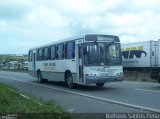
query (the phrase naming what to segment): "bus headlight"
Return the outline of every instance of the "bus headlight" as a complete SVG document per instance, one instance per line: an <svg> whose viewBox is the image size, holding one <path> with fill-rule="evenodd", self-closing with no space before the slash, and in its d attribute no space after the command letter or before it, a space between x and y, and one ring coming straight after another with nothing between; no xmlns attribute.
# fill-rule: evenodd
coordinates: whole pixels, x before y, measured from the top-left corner
<svg viewBox="0 0 160 119"><path fill-rule="evenodd" d="M98 74L92 73L88 74L85 74L85 76L96 76Z"/></svg>
<svg viewBox="0 0 160 119"><path fill-rule="evenodd" d="M122 74L124 73L121 72L117 73L117 75L124 75Z"/></svg>

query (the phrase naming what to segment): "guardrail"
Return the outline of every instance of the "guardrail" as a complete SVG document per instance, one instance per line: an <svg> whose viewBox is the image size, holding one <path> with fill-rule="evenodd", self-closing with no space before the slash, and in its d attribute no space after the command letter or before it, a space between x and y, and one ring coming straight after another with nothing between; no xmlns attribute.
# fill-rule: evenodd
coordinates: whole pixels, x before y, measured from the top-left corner
<svg viewBox="0 0 160 119"><path fill-rule="evenodd" d="M8 69L0 68L0 71L6 71L19 72L27 73L28 71L28 69Z"/></svg>

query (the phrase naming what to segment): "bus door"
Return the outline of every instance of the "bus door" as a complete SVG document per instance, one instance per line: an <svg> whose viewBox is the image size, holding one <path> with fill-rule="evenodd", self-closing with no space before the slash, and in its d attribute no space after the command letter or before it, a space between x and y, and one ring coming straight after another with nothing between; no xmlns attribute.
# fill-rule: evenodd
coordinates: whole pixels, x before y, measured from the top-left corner
<svg viewBox="0 0 160 119"><path fill-rule="evenodd" d="M77 49L76 51L78 52L76 52L77 56L76 64L77 66L76 65L77 73L77 78L79 83L83 83L83 39L80 39L76 41Z"/></svg>
<svg viewBox="0 0 160 119"><path fill-rule="evenodd" d="M32 63L33 76L36 76L36 62L35 64L36 60L35 62L36 58L36 51L33 51L32 60L33 58Z"/></svg>

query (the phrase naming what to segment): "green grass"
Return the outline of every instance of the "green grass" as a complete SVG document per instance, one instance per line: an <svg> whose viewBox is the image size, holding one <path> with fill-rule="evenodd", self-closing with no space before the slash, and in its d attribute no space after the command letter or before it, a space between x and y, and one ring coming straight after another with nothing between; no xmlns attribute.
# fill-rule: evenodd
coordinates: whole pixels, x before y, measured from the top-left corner
<svg viewBox="0 0 160 119"><path fill-rule="evenodd" d="M14 90L17 90L13 88L5 85L1 83L0 84L0 111L1 115L3 113L12 114L16 114L22 118L26 118L43 119L51 119L55 118L64 119L70 119L71 117L68 113L64 113L66 112L59 106L55 103L51 101L43 101L35 98L31 96L28 97L31 99L28 99L22 96L17 92Z"/></svg>

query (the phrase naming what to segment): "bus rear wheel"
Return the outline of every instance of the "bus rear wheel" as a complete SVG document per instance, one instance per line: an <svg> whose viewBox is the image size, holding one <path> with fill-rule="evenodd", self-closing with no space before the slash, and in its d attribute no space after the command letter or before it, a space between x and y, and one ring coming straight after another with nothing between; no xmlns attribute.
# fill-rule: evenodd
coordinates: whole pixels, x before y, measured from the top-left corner
<svg viewBox="0 0 160 119"><path fill-rule="evenodd" d="M67 86L70 88L75 88L75 84L73 82L73 78L71 74L68 74L67 77Z"/></svg>
<svg viewBox="0 0 160 119"><path fill-rule="evenodd" d="M158 74L158 81L160 85L160 71Z"/></svg>
<svg viewBox="0 0 160 119"><path fill-rule="evenodd" d="M96 86L100 88L104 86L104 83L96 83Z"/></svg>
<svg viewBox="0 0 160 119"><path fill-rule="evenodd" d="M37 82L42 83L44 82L44 79L42 78L41 71L38 71L37 76Z"/></svg>

